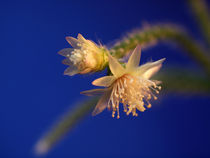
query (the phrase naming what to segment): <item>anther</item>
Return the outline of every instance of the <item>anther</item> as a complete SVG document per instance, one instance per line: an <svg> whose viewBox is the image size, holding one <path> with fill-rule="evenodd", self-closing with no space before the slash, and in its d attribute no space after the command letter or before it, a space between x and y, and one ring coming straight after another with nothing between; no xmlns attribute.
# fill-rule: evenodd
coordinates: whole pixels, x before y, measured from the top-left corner
<svg viewBox="0 0 210 158"><path fill-rule="evenodd" d="M151 108L151 106L153 105L149 104L148 103L147 108Z"/></svg>

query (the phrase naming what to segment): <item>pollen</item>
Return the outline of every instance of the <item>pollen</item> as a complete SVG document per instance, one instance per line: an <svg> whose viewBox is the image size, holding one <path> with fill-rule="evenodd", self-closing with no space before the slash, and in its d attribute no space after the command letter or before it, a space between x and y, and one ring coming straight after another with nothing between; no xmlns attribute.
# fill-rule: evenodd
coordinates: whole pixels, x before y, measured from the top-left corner
<svg viewBox="0 0 210 158"><path fill-rule="evenodd" d="M108 106L112 107L112 117L115 117L116 112L117 114L117 118L119 118L119 106L121 102L123 105L124 113L125 111L128 116L131 112L133 116L138 116L137 111L138 110L142 112L143 112L147 109L144 107L150 108L151 106L150 100L153 98L153 99L157 99L157 97L153 94L155 93L159 94L159 90L158 87L155 82L150 81L142 78L126 74L116 80L112 85L113 86L109 101L108 102Z"/></svg>

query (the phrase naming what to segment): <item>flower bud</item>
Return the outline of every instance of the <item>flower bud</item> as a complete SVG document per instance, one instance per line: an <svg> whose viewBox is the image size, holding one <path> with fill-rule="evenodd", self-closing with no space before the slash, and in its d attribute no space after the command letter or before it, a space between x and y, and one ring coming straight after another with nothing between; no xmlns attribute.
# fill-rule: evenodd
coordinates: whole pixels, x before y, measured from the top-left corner
<svg viewBox="0 0 210 158"><path fill-rule="evenodd" d="M80 34L79 33L77 38L78 39L76 39L72 37L66 37L67 42L74 48L65 48L58 52L61 55L66 57L67 58L63 60L63 64L68 65L70 66L64 71L65 76L66 75L72 76L79 73L80 74L84 74L99 71L104 69L107 64L108 60L107 51L103 46L99 46L93 42L89 40L87 40Z"/></svg>

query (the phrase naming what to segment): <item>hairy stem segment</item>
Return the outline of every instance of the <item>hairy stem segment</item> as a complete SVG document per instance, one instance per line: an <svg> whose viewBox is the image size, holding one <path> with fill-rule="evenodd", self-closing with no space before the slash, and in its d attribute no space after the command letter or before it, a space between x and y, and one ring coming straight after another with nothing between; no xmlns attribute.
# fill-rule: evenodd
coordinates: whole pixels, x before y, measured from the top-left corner
<svg viewBox="0 0 210 158"><path fill-rule="evenodd" d="M192 72L192 70L191 69L175 67L169 67L171 68L167 68L163 71L162 71L155 76L155 79L163 81L164 84L162 85L163 89L165 92L163 93L170 92L177 92L181 94L190 95L205 95L209 96L210 92L210 84L209 79L205 77L202 73L198 72ZM177 79L178 77L178 81Z"/></svg>
<svg viewBox="0 0 210 158"><path fill-rule="evenodd" d="M75 107L77 108L73 109L69 110L69 111L57 124L42 137L37 143L34 149L36 154L38 155L42 155L47 153L56 143L58 141L68 132L76 125L91 111L92 111L95 106L96 102L97 104L98 99L97 97L93 97L93 98L86 100L85 100L76 106Z"/></svg>
<svg viewBox="0 0 210 158"><path fill-rule="evenodd" d="M120 58L124 56L130 51L135 48L137 44L140 44L143 48L146 47L157 44L157 43L162 41L165 42L172 42L178 45L188 52L188 54L202 66L207 73L208 74L210 74L210 57L208 54L201 45L200 45L190 36L182 29L175 25L163 24L157 24L159 25L147 26L146 26L142 29L133 31L132 33L128 34L128 36L122 40L116 43L110 50L112 55L118 58Z"/></svg>
<svg viewBox="0 0 210 158"><path fill-rule="evenodd" d="M208 44L208 48L210 48L210 16L209 18L210 14L208 11L208 6L205 0L188 0L194 14L198 22L199 26L201 30L201 32L206 40L207 44Z"/></svg>

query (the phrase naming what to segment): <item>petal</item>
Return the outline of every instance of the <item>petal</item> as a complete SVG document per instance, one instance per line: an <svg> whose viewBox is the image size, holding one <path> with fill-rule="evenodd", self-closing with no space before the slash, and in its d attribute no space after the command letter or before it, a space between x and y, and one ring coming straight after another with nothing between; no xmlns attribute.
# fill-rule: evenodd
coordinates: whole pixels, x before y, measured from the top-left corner
<svg viewBox="0 0 210 158"><path fill-rule="evenodd" d="M127 65L126 63L126 68L129 72L129 70L133 70L133 69L138 67L139 65L141 53L141 49L140 45L137 45L137 46L133 51L129 59Z"/></svg>
<svg viewBox="0 0 210 158"><path fill-rule="evenodd" d="M125 69L123 67L117 60L118 59L116 59L109 54L108 53L109 59L109 67L113 75L117 78L121 76L125 73Z"/></svg>
<svg viewBox="0 0 210 158"><path fill-rule="evenodd" d="M119 62L127 63L133 51L128 51L122 58L118 59Z"/></svg>
<svg viewBox="0 0 210 158"><path fill-rule="evenodd" d="M110 99L111 90L109 90L104 93L104 94L100 99L97 104L93 112L92 111L92 116L94 116L102 112L108 105L109 97Z"/></svg>
<svg viewBox="0 0 210 158"><path fill-rule="evenodd" d="M105 76L100 78L99 78L93 81L92 84L96 86L110 87L109 86L117 79L113 76Z"/></svg>
<svg viewBox="0 0 210 158"><path fill-rule="evenodd" d="M80 74L84 74L89 73L94 69L88 68L84 68L86 69L82 69L80 72Z"/></svg>
<svg viewBox="0 0 210 158"><path fill-rule="evenodd" d="M147 79L151 78L153 75L157 73L162 66L162 64L160 64L158 65L153 67L148 70L144 73L143 74L142 76Z"/></svg>
<svg viewBox="0 0 210 158"><path fill-rule="evenodd" d="M79 71L75 66L71 66L69 67L64 71L64 75L67 75L72 76L79 73Z"/></svg>
<svg viewBox="0 0 210 158"><path fill-rule="evenodd" d="M79 42L84 42L85 44L86 40L80 33L79 33L77 37Z"/></svg>
<svg viewBox="0 0 210 158"><path fill-rule="evenodd" d="M162 64L165 59L165 58L159 60L157 60L159 61L147 63L139 67L138 70L137 74L138 76L142 76L148 79L152 76L161 68Z"/></svg>
<svg viewBox="0 0 210 158"><path fill-rule="evenodd" d="M80 92L80 94L82 94L88 96L100 95L104 93L105 91L105 89L91 89L93 90L89 90Z"/></svg>
<svg viewBox="0 0 210 158"><path fill-rule="evenodd" d="M72 62L68 59L70 58L64 58L66 59L62 60L62 63L65 65L72 65Z"/></svg>
<svg viewBox="0 0 210 158"><path fill-rule="evenodd" d="M68 57L72 54L70 53L75 49L69 48L65 48L61 50L58 52L58 54L63 56Z"/></svg>
<svg viewBox="0 0 210 158"><path fill-rule="evenodd" d="M77 45L79 42L76 38L70 37L66 37L67 42L74 48L79 48L79 46Z"/></svg>

